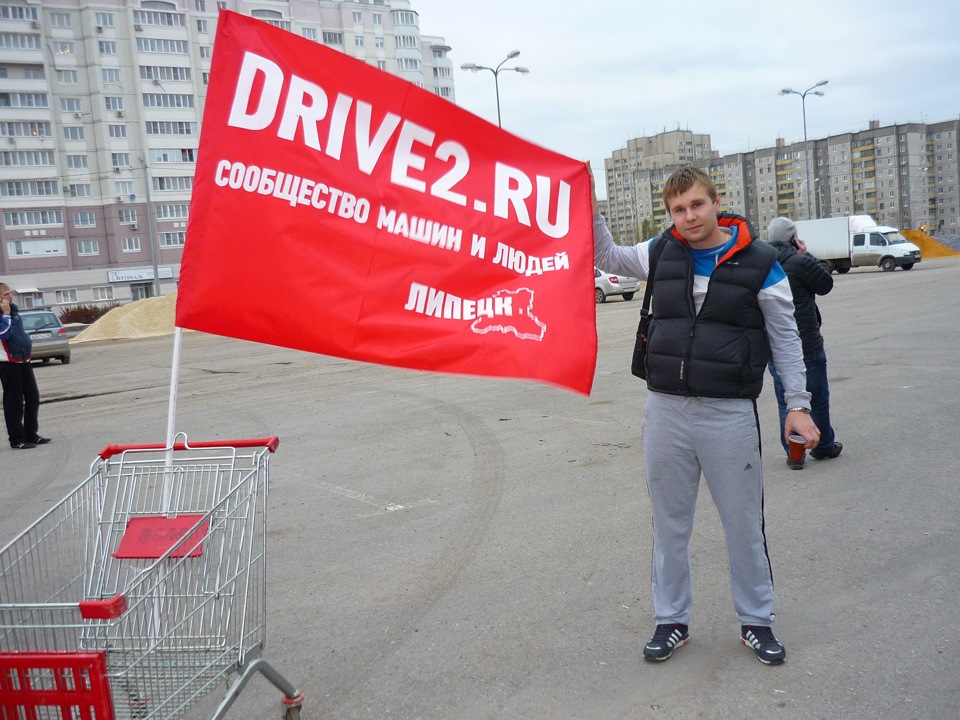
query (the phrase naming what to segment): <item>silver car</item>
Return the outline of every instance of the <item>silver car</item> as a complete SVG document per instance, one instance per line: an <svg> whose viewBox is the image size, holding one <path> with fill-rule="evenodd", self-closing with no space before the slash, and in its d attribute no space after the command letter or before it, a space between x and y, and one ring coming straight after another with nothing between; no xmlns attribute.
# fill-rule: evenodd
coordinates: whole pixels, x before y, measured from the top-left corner
<svg viewBox="0 0 960 720"><path fill-rule="evenodd" d="M32 341L32 359L48 363L51 358L57 358L64 364L69 364L71 357L71 350L69 345L67 332L56 313L50 310L34 309L19 311L25 329Z"/></svg>
<svg viewBox="0 0 960 720"><path fill-rule="evenodd" d="M619 295L626 301L632 300L639 287L639 282L638 278L610 274L595 268L595 293L596 303L605 303L608 296Z"/></svg>

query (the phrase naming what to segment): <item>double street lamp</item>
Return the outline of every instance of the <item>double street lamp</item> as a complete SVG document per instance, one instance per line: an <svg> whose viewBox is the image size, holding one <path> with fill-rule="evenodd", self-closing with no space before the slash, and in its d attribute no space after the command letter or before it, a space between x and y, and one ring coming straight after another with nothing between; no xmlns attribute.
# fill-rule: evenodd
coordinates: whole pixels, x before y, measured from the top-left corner
<svg viewBox="0 0 960 720"><path fill-rule="evenodd" d="M497 107L497 112L498 126L502 128L498 77L500 72L513 71L521 74L525 74L529 73L529 68L517 66L511 67L503 67L504 64L520 55L520 50L512 50L495 68L471 63L465 63L461 65L461 69L476 72L483 70L488 70L494 75Z"/></svg>
<svg viewBox="0 0 960 720"><path fill-rule="evenodd" d="M806 90L802 92L797 91L790 88L784 88L779 93L781 96L791 94L795 94L801 97L803 116L804 145L805 151L806 179L807 219L811 219L811 198L810 165L811 161L809 153L809 147L807 135L807 128L805 106L805 99L808 93L817 96L824 96L823 92L815 89L827 84L829 80L822 80Z"/></svg>

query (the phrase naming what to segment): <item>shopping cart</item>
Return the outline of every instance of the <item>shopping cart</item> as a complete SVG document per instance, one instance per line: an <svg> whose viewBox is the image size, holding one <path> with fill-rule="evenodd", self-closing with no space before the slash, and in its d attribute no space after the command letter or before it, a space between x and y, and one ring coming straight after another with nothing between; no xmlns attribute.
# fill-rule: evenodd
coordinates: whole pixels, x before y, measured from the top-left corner
<svg viewBox="0 0 960 720"><path fill-rule="evenodd" d="M196 703L237 674L211 719L222 719L250 678L259 672L281 691L283 718L299 719L303 696L261 656L266 637L266 562L265 516L270 457L280 443L276 437L188 444L181 434L172 445L107 446L93 463L87 480L0 551L0 719L12 720L155 720L197 716Z"/></svg>

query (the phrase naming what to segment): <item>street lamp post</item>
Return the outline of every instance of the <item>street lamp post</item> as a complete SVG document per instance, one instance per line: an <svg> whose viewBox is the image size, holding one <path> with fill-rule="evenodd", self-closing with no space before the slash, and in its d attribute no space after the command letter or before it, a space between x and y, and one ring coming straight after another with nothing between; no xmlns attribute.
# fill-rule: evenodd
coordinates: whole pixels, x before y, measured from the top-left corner
<svg viewBox="0 0 960 720"><path fill-rule="evenodd" d="M797 91L790 88L785 88L780 91L780 95L796 94L801 97L803 117L803 125L805 154L806 176L807 219L810 219L811 210L810 160L805 107L805 99L808 93L818 96L824 96L823 92L815 89L827 84L829 80L822 80L806 90L802 92Z"/></svg>
<svg viewBox="0 0 960 720"><path fill-rule="evenodd" d="M497 110L498 126L502 128L498 77L500 72L505 71L513 71L521 74L525 74L529 73L529 68L517 66L511 67L503 67L504 64L520 55L520 50L512 50L495 68L471 63L465 63L461 65L461 69L476 72L483 70L488 70L494 75L497 106Z"/></svg>

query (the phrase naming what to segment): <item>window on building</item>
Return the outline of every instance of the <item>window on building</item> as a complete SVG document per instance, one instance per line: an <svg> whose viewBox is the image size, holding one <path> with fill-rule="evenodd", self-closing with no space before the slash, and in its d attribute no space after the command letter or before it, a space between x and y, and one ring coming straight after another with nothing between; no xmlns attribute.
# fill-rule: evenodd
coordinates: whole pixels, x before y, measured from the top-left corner
<svg viewBox="0 0 960 720"><path fill-rule="evenodd" d="M185 231L175 231L173 232L163 232L159 233L159 244L161 248L168 247L182 247L185 242Z"/></svg>
<svg viewBox="0 0 960 720"><path fill-rule="evenodd" d="M114 27L114 14L107 12L97 12L95 15L95 22L98 27L109 28Z"/></svg>
<svg viewBox="0 0 960 720"><path fill-rule="evenodd" d="M104 96L105 109L108 111L124 111L124 98L116 96Z"/></svg>
<svg viewBox="0 0 960 720"><path fill-rule="evenodd" d="M137 253L141 251L140 242L140 238L135 236L122 237L121 248L123 253Z"/></svg>
<svg viewBox="0 0 960 720"><path fill-rule="evenodd" d="M82 256L99 255L99 244L97 240L79 240L77 243L77 253Z"/></svg>
<svg viewBox="0 0 960 720"><path fill-rule="evenodd" d="M60 108L62 112L68 112L79 113L81 109L81 99L74 97L62 97L60 100Z"/></svg>
<svg viewBox="0 0 960 720"><path fill-rule="evenodd" d="M7 20L39 20L38 8L34 7L17 5L0 5L0 19Z"/></svg>
<svg viewBox="0 0 960 720"><path fill-rule="evenodd" d="M64 289L55 291L56 301L58 305L62 304L77 303L77 290L75 289Z"/></svg>
<svg viewBox="0 0 960 720"><path fill-rule="evenodd" d="M119 210L119 222L122 224L136 224L137 220L137 211L132 209L123 208Z"/></svg>
<svg viewBox="0 0 960 720"><path fill-rule="evenodd" d="M58 28L72 28L72 18L69 13L57 12L49 12L49 18L51 27Z"/></svg>
<svg viewBox="0 0 960 720"><path fill-rule="evenodd" d="M126 198L134 194L134 186L132 181L115 181L115 191L117 195L120 195Z"/></svg>
<svg viewBox="0 0 960 720"><path fill-rule="evenodd" d="M30 49L37 50L42 48L41 39L40 34L31 33L0 33L0 49L13 49L17 50L24 49ZM9 6L4 5L0 5L0 11Z"/></svg>
<svg viewBox="0 0 960 720"><path fill-rule="evenodd" d="M66 255L66 241L62 238L45 238L41 239L27 239L10 241L6 244L9 258L32 257L44 255Z"/></svg>
<svg viewBox="0 0 960 720"><path fill-rule="evenodd" d="M103 68L101 71L101 76L103 84L120 84L120 70L117 68Z"/></svg>
<svg viewBox="0 0 960 720"><path fill-rule="evenodd" d="M127 152L111 153L111 160L113 167L126 168L131 166L130 159L130 154Z"/></svg>
<svg viewBox="0 0 960 720"><path fill-rule="evenodd" d="M196 22L197 32L203 34L208 34L208 21L204 19L198 19Z"/></svg>
<svg viewBox="0 0 960 720"><path fill-rule="evenodd" d="M356 35L354 39L355 41L355 47L359 48L363 48L364 46L364 37L361 35Z"/></svg>
<svg viewBox="0 0 960 720"><path fill-rule="evenodd" d="M156 177L152 178L152 186L155 191L183 191L192 189L193 177L177 176L166 176L162 177Z"/></svg>
<svg viewBox="0 0 960 720"><path fill-rule="evenodd" d="M124 125L108 125L108 132L110 137L116 139L124 139L127 137L126 126Z"/></svg>
<svg viewBox="0 0 960 720"><path fill-rule="evenodd" d="M72 197L92 197L91 185L88 183L69 184L69 192Z"/></svg>
<svg viewBox="0 0 960 720"><path fill-rule="evenodd" d="M188 55L190 50L190 46L189 41L158 38L153 38L137 37L137 51L144 53L152 53L173 54Z"/></svg>
<svg viewBox="0 0 960 720"><path fill-rule="evenodd" d="M9 228L12 227L35 226L63 226L62 213L60 210L39 210L37 211L12 211L4 212L4 226Z"/></svg>
<svg viewBox="0 0 960 720"><path fill-rule="evenodd" d="M102 40L98 42L99 55L118 55L118 44L116 41Z"/></svg>
<svg viewBox="0 0 960 720"><path fill-rule="evenodd" d="M343 46L343 33L339 32L323 31L322 36L324 45Z"/></svg>
<svg viewBox="0 0 960 720"><path fill-rule="evenodd" d="M191 71L189 67L173 66L140 66L140 78L146 80L154 80L154 85L160 85L160 82L177 81L188 82L191 78Z"/></svg>
<svg viewBox="0 0 960 720"><path fill-rule="evenodd" d="M171 122L147 121L145 125L147 135L197 135L197 124L192 122Z"/></svg>
<svg viewBox="0 0 960 720"><path fill-rule="evenodd" d="M94 301L110 301L114 299L113 286L95 286L91 288Z"/></svg>
<svg viewBox="0 0 960 720"><path fill-rule="evenodd" d="M96 214L92 211L75 211L73 214L73 223L75 227L96 227Z"/></svg>
<svg viewBox="0 0 960 720"><path fill-rule="evenodd" d="M56 73L57 83L61 85L79 85L79 75L77 70L57 70Z"/></svg>
<svg viewBox="0 0 960 720"><path fill-rule="evenodd" d="M0 152L0 166L5 167L53 167L55 163L55 153L51 150L36 150L34 151L8 151Z"/></svg>
<svg viewBox="0 0 960 720"><path fill-rule="evenodd" d="M306 27L302 29L302 33L303 37L312 41L316 41L318 37L318 32L316 28L310 27Z"/></svg>
<svg viewBox="0 0 960 720"><path fill-rule="evenodd" d="M191 163L195 162L195 149L191 148L153 148L149 151L150 162L162 164L169 163Z"/></svg>
<svg viewBox="0 0 960 720"><path fill-rule="evenodd" d="M158 7L176 7L172 4L157 2L143 2L144 6L152 6L154 9L150 10L134 10L134 23L141 25L145 25L165 27L184 27L186 23L184 14L172 12L162 12L155 9Z"/></svg>
<svg viewBox="0 0 960 720"><path fill-rule="evenodd" d="M132 300L135 301L153 297L154 289L154 285L152 281L151 282L131 283L130 287Z"/></svg>
<svg viewBox="0 0 960 720"><path fill-rule="evenodd" d="M189 94L146 93L144 93L142 97L144 107L155 108L194 108L194 96Z"/></svg>
<svg viewBox="0 0 960 720"><path fill-rule="evenodd" d="M354 11L352 14L353 22L355 24L361 24L363 20L362 13Z"/></svg>
<svg viewBox="0 0 960 720"><path fill-rule="evenodd" d="M0 107L29 108L45 108L49 107L46 93L14 93L0 92Z"/></svg>
<svg viewBox="0 0 960 720"><path fill-rule="evenodd" d="M171 204L158 204L155 208L156 216L157 220L184 220L188 219L189 207L189 203L173 203Z"/></svg>
<svg viewBox="0 0 960 720"><path fill-rule="evenodd" d="M24 309L43 308L45 305L42 292L21 292L17 291L17 303L20 309Z"/></svg>
<svg viewBox="0 0 960 720"><path fill-rule="evenodd" d="M279 28L289 31L291 26L290 21L283 19L282 13L274 10L255 9L251 11L251 16Z"/></svg>

